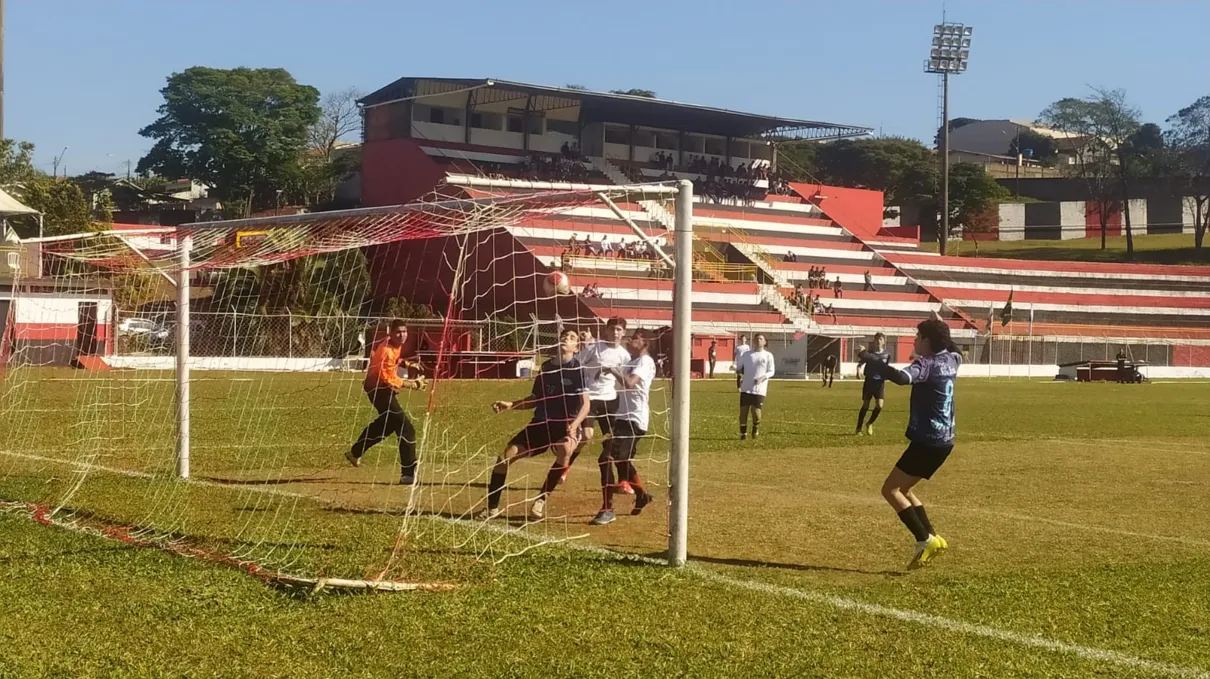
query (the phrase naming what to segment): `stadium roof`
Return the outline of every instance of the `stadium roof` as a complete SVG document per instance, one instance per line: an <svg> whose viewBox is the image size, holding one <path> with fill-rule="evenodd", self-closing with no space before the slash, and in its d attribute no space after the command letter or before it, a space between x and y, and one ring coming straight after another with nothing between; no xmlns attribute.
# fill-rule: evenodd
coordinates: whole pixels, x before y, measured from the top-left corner
<svg viewBox="0 0 1210 679"><path fill-rule="evenodd" d="M359 102L366 107L466 91L476 91L476 100L485 103L514 99L521 95L540 100L531 110L549 110L577 105L581 106L581 120L589 122L608 122L736 137L753 137L767 135L806 139L833 139L863 136L873 131L871 127L769 116L645 97L521 83L494 79L404 77L362 98Z"/></svg>

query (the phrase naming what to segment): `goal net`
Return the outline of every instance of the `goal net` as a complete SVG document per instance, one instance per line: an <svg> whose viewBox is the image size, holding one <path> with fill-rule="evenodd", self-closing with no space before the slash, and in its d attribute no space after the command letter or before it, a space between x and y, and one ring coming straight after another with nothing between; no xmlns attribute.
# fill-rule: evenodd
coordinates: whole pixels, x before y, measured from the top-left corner
<svg viewBox="0 0 1210 679"><path fill-rule="evenodd" d="M570 328L600 337L606 320L617 315L650 332L653 356L666 353L671 310L672 188L655 186L528 190L466 186L404 206L86 234L28 243L7 305L0 355L0 508L41 522L244 569L259 576L308 584L342 583L385 588L440 587L489 577L500 562L545 544L583 539L602 500L599 476L600 432L549 499L541 522L528 515L553 460L548 453L512 465L499 518L478 520L496 458L529 420L531 412L492 413L494 400L519 400L530 392L533 375L557 347L560 330ZM354 467L345 455L378 413L363 387L372 349L386 339L393 318L407 324L398 376L427 379L421 389L402 389L396 398L412 429L417 463L415 484L402 484L400 433L394 423ZM669 383L660 377L652 387L649 435L640 442L635 466L657 498L642 516L598 541L626 550L656 551L666 545ZM624 304L593 293L607 277L657 291ZM547 279L560 268L571 278L571 295L551 288Z"/></svg>

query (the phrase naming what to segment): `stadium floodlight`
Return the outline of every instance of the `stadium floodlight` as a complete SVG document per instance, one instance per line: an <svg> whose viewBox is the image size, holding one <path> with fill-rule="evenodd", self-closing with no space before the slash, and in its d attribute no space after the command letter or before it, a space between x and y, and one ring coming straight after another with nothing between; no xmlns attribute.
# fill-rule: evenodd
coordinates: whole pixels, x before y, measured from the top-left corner
<svg viewBox="0 0 1210 679"><path fill-rule="evenodd" d="M941 133L942 194L941 227L938 236L940 254L946 255L949 232L949 212L948 208L949 186L949 76L963 73L967 70L973 31L973 27L958 23L944 22L934 26L929 59L925 60L924 69L926 73L935 74L942 76L943 97Z"/></svg>

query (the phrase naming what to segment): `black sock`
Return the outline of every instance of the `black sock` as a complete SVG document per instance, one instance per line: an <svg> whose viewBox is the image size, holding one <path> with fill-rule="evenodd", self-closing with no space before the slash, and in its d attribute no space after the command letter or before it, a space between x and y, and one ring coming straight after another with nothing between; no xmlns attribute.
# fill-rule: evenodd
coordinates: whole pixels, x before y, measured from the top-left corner
<svg viewBox="0 0 1210 679"><path fill-rule="evenodd" d="M754 422L752 426L752 432L754 437L757 435L760 423L758 422Z"/></svg>
<svg viewBox="0 0 1210 679"><path fill-rule="evenodd" d="M918 516L913 506L898 512L898 516L903 524L911 531L913 535L918 542L922 542L928 539L929 534L920 521Z"/></svg>
<svg viewBox="0 0 1210 679"><path fill-rule="evenodd" d="M920 523L929 535L936 535L934 528L929 520L923 505L917 505L913 507L917 518Z"/></svg>
<svg viewBox="0 0 1210 679"><path fill-rule="evenodd" d="M499 507L501 495L506 482L507 475L507 471L498 472L493 470L489 483L488 502L488 507L494 509Z"/></svg>
<svg viewBox="0 0 1210 679"><path fill-rule="evenodd" d="M881 412L881 407L876 406L872 411L868 424L873 425L878 418Z"/></svg>
<svg viewBox="0 0 1210 679"><path fill-rule="evenodd" d="M747 431L747 426L746 424L742 424L741 426L740 424L740 431L741 435L746 435Z"/></svg>
<svg viewBox="0 0 1210 679"><path fill-rule="evenodd" d="M868 411L868 407L864 404L860 409L857 424L857 430L860 431L863 427L866 415Z"/></svg>
<svg viewBox="0 0 1210 679"><path fill-rule="evenodd" d="M563 473L568 467L559 465L555 462L551 467L545 480L540 490L540 497L543 498L551 493L558 485Z"/></svg>

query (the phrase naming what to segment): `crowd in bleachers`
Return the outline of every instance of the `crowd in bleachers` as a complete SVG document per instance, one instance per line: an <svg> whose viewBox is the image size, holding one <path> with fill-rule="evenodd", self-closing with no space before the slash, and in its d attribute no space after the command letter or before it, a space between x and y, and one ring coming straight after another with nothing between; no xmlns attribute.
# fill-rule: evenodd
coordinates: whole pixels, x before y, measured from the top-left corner
<svg viewBox="0 0 1210 679"><path fill-rule="evenodd" d="M568 152L557 155L532 153L521 165L522 178L538 181L563 182L586 182L591 172L579 156L579 152L568 147Z"/></svg>
<svg viewBox="0 0 1210 679"><path fill-rule="evenodd" d="M824 304L818 292L814 296L799 283L794 286L792 301L794 305L810 317L818 321L820 316L826 315L831 317L833 323L837 323L837 316L833 304Z"/></svg>
<svg viewBox="0 0 1210 679"><path fill-rule="evenodd" d="M642 260L658 260L659 256L654 247L649 243L636 240L624 241L619 237L616 241L610 239L608 235L603 235L600 241L594 241L586 234L582 241L573 232L564 250L563 257L574 256L582 256ZM662 248L664 243L658 238L653 241Z"/></svg>
<svg viewBox="0 0 1210 679"><path fill-rule="evenodd" d="M678 179L674 172L692 173L702 176L693 180L695 194L719 204L749 205L755 201L764 199L768 194L789 195L793 194L786 178L771 169L768 163L754 161L734 167L716 157L710 157L688 155L684 163L678 166L673 153L657 151L649 161L664 172L657 179L661 181L669 181ZM767 180L767 188L758 188L755 182Z"/></svg>

